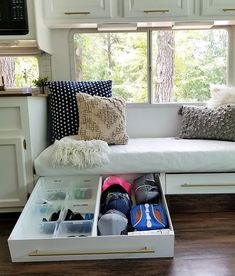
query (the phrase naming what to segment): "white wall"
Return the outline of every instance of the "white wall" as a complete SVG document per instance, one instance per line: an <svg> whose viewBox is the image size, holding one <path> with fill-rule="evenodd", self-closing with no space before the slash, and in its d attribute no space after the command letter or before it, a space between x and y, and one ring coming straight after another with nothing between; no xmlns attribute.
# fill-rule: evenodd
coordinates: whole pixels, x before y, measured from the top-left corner
<svg viewBox="0 0 235 276"><path fill-rule="evenodd" d="M51 39L53 52L52 61L52 76L53 80L71 80L70 61L71 57L69 43L69 30L65 29L61 29L57 30L52 30L51 33Z"/></svg>
<svg viewBox="0 0 235 276"><path fill-rule="evenodd" d="M40 77L48 77L48 80L52 80L52 71L51 60L51 56L49 54L45 53L43 53L43 55L42 53L38 59L39 65L39 73Z"/></svg>
<svg viewBox="0 0 235 276"><path fill-rule="evenodd" d="M178 131L180 124L180 118L178 114L178 111L181 105L182 104L162 104L154 105L142 104L138 105L137 104L133 105L127 105L127 131L128 135L132 138L142 138L165 137L170 137L174 136L174 137L178 135Z"/></svg>

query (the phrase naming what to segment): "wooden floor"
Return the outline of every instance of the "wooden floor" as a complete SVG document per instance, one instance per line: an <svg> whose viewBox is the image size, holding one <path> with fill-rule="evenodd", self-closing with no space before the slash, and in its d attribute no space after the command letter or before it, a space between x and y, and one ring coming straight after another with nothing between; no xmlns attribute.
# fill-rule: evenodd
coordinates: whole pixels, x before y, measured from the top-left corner
<svg viewBox="0 0 235 276"><path fill-rule="evenodd" d="M153 275L206 276L235 276L235 211L226 211L206 212L199 213L192 210L192 212L187 211L183 213L178 213L173 211L171 215L175 232L175 257L172 259L150 259L128 260L79 261L69 262L33 263L11 263L10 257L7 244L7 239L15 223L16 218L8 219L4 217L0 219L0 275L49 275L53 276L68 275L141 275Z"/></svg>

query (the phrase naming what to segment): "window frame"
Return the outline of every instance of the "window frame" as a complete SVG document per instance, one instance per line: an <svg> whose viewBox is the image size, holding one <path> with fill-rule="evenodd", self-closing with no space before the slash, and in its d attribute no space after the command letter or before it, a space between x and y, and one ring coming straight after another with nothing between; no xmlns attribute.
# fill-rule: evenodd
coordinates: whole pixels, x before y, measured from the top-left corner
<svg viewBox="0 0 235 276"><path fill-rule="evenodd" d="M133 30L127 31L119 30L112 31L109 33L122 33L126 32L128 33L135 32L133 33L140 32L147 32L147 99L146 103L127 103L128 106L160 106L164 107L171 106L182 106L183 104L187 104L202 105L206 102L173 102L157 103L153 103L153 88L152 79L153 81L152 74L152 32L155 31L165 30L172 31L174 29L167 27L168 28L154 27L138 27L137 30L131 31ZM234 67L235 65L235 48L234 50L235 44L235 29L228 25L229 26L213 26L210 30L219 29L223 29L227 31L228 35L227 64L227 68L226 85L235 85ZM72 29L69 33L69 40L70 72L70 76L72 80L75 80L75 58L74 43L73 38L75 33L107 33L107 31L99 31L95 29L87 29L83 28L81 29ZM201 30L199 28L194 30Z"/></svg>

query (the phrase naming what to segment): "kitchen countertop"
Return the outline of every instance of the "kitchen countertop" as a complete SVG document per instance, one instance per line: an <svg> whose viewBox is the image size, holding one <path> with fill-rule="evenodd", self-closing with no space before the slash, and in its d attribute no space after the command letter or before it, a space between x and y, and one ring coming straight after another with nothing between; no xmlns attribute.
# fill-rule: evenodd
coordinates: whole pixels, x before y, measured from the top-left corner
<svg viewBox="0 0 235 276"><path fill-rule="evenodd" d="M25 93L21 93L17 92L18 93L12 93L11 91L11 93L4 91L0 91L0 97L25 97L29 96L40 97L48 97L48 93L41 94L39 93L33 93L29 92Z"/></svg>
<svg viewBox="0 0 235 276"><path fill-rule="evenodd" d="M32 96L43 97L47 97L48 95L48 91L44 91L46 92L43 94L41 94L38 88L32 88L28 87L26 88L8 88L3 91L0 91L0 97L23 97Z"/></svg>
<svg viewBox="0 0 235 276"><path fill-rule="evenodd" d="M32 93L9 93L2 91L0 91L0 97L17 97L28 96L32 96Z"/></svg>

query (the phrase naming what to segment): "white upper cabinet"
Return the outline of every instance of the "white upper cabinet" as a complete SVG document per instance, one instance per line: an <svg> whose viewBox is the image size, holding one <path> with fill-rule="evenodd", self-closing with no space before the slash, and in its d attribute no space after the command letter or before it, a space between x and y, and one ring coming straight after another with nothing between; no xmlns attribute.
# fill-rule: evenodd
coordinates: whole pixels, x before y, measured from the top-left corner
<svg viewBox="0 0 235 276"><path fill-rule="evenodd" d="M163 20L177 20L177 18L186 18L193 14L193 6L194 0L116 0L94 0L90 1L84 0L43 0L44 6L45 23L50 28L65 27L75 27L80 23L124 22L142 21Z"/></svg>
<svg viewBox="0 0 235 276"><path fill-rule="evenodd" d="M235 14L235 0L151 0L72 0L40 0L43 1L44 15L44 19L47 27L52 28L66 28L79 27L78 24L81 23L124 22L139 22L162 21L180 21L211 20L215 19L219 20L228 19L233 19Z"/></svg>
<svg viewBox="0 0 235 276"><path fill-rule="evenodd" d="M221 18L226 17L226 18L230 17L231 19L234 18L235 12L235 0L222 0L224 1L218 0L201 0L201 15L204 16L218 16Z"/></svg>
<svg viewBox="0 0 235 276"><path fill-rule="evenodd" d="M141 18L145 17L146 18L152 18L157 19L167 17L184 17L188 15L189 13L189 1L187 0L149 0L145 1L141 0L123 0L124 6L124 17Z"/></svg>
<svg viewBox="0 0 235 276"><path fill-rule="evenodd" d="M112 15L112 10L111 6L112 0L78 0L44 0L44 4L45 10L46 20L75 20L79 19L79 22L87 22L88 20L92 21L93 19L106 18L110 18Z"/></svg>

